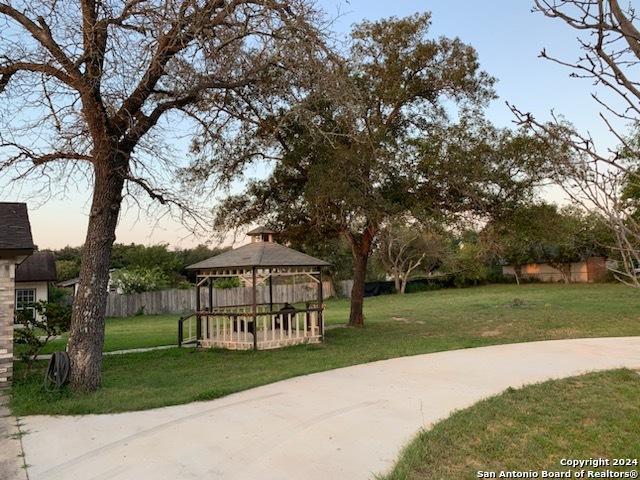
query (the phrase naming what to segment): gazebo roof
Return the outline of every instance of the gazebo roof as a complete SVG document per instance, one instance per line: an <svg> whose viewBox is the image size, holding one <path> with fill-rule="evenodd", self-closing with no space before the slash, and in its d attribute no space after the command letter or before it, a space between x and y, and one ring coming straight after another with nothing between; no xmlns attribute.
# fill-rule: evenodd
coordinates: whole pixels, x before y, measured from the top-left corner
<svg viewBox="0 0 640 480"><path fill-rule="evenodd" d="M254 242L226 252L186 267L188 270L203 270L221 268L264 267L299 267L314 266L321 267L330 265L329 263L303 253L273 242Z"/></svg>

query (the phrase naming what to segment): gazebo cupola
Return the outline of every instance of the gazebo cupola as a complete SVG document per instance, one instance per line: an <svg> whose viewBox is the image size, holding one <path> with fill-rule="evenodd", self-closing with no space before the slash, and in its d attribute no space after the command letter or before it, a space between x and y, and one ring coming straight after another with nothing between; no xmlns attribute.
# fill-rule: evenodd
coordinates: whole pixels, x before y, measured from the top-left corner
<svg viewBox="0 0 640 480"><path fill-rule="evenodd" d="M324 332L322 270L331 264L274 242L276 232L265 227L259 227L246 234L252 239L250 243L192 265L186 268L196 272L196 311L193 315L196 319L196 333L193 339L198 346L234 349L266 349L298 344L322 342ZM214 283L218 278L238 277L252 297L236 305L214 306ZM293 305L300 299L286 298L287 291L290 297L295 294L295 289L282 289L279 300L274 298L274 279L281 279L279 283L289 283L302 276L307 283L311 280L317 287L314 301L308 301L301 305ZM182 343L186 343L183 333L183 326L181 322L180 335ZM209 294L203 295L203 288Z"/></svg>
<svg viewBox="0 0 640 480"><path fill-rule="evenodd" d="M248 232L247 236L251 237L251 242L253 243L261 241L266 242L274 242L274 237L276 234L276 232L272 230L265 227L258 227Z"/></svg>

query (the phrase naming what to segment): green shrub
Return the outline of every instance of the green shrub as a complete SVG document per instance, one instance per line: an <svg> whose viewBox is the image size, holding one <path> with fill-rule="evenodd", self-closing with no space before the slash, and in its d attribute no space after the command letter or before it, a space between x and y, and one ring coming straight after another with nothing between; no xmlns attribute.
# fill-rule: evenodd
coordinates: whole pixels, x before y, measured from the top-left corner
<svg viewBox="0 0 640 480"><path fill-rule="evenodd" d="M67 305L71 304L72 296L73 298L72 290L65 288L59 287L52 283L53 284L49 284L48 291L48 298L50 303L54 303L58 304Z"/></svg>
<svg viewBox="0 0 640 480"><path fill-rule="evenodd" d="M414 293L430 291L438 290L442 288L442 285L433 283L413 283L409 282L405 289L405 293Z"/></svg>
<svg viewBox="0 0 640 480"><path fill-rule="evenodd" d="M14 333L14 341L24 346L17 351L19 356L27 365L26 373L28 373L34 361L50 341L70 329L72 306L49 302L40 301L30 305L28 309L24 309L17 312L16 319L22 328L17 328Z"/></svg>
<svg viewBox="0 0 640 480"><path fill-rule="evenodd" d="M213 288L220 289L227 289L239 287L241 284L239 277L229 277L227 278L220 278L214 281Z"/></svg>
<svg viewBox="0 0 640 480"><path fill-rule="evenodd" d="M113 273L112 279L113 285L127 294L158 290L169 287L169 281L165 273L158 267L151 268L139 267L128 269L121 269Z"/></svg>

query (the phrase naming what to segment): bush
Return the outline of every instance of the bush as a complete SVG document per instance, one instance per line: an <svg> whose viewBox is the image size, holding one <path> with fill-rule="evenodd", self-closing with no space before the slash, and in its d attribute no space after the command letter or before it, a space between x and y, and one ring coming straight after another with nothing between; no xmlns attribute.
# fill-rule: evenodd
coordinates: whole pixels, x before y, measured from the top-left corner
<svg viewBox="0 0 640 480"><path fill-rule="evenodd" d="M49 284L48 289L48 298L50 303L54 303L64 305L71 305L73 296L71 289L63 288L59 287L54 284Z"/></svg>
<svg viewBox="0 0 640 480"><path fill-rule="evenodd" d="M214 281L213 288L220 289L227 289L239 287L241 284L239 277L229 277L227 278L220 278Z"/></svg>
<svg viewBox="0 0 640 480"><path fill-rule="evenodd" d="M176 288L179 289L183 290L187 290L193 287L193 284L190 282L186 280L183 280L178 283L177 282Z"/></svg>
<svg viewBox="0 0 640 480"><path fill-rule="evenodd" d="M427 278L415 279L408 282L406 292L413 293L437 290L445 288L453 288L456 286L454 277L450 275L443 275L432 278Z"/></svg>
<svg viewBox="0 0 640 480"><path fill-rule="evenodd" d="M478 243L468 242L460 245L446 260L443 270L451 276L453 285L457 287L464 287L489 283L491 280L493 268L488 261L482 248Z"/></svg>
<svg viewBox="0 0 640 480"><path fill-rule="evenodd" d="M26 346L20 349L18 355L27 365L25 376L29 371L33 363L44 348L51 340L69 330L71 319L71 306L49 302L41 301L29 306L34 310L26 309L18 311L16 318L22 328L16 329L14 333L15 342ZM33 311L36 315L31 315Z"/></svg>
<svg viewBox="0 0 640 480"><path fill-rule="evenodd" d="M119 270L113 273L112 281L114 286L122 290L123 293L128 294L159 290L168 287L169 283L168 279L165 273L159 267L149 268L137 267L139 268L123 269Z"/></svg>

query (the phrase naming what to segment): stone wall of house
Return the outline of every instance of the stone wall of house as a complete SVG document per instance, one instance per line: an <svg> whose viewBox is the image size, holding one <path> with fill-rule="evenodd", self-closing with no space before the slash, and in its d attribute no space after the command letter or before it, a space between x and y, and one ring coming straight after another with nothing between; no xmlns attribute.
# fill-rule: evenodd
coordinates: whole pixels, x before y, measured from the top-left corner
<svg viewBox="0 0 640 480"><path fill-rule="evenodd" d="M0 259L0 389L10 385L13 369L13 343L14 299L14 287L15 267L13 259Z"/></svg>

